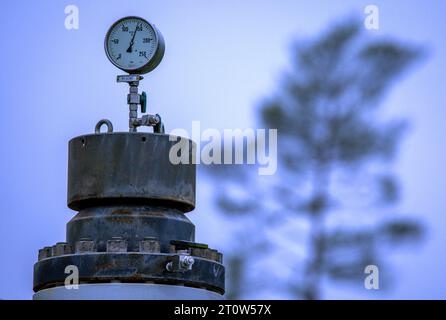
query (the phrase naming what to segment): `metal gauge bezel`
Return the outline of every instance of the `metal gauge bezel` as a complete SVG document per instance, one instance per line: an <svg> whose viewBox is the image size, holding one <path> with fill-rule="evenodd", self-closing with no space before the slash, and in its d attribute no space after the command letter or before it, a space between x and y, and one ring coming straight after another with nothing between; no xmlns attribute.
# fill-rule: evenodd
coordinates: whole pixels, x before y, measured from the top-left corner
<svg viewBox="0 0 446 320"><path fill-rule="evenodd" d="M151 71L157 67L161 61L164 55L165 49L165 45L163 37L159 30L150 22L140 17L136 16L126 16L114 22L107 32L104 41L104 47L107 57L112 64L118 68L130 74L143 74L147 73ZM155 52L147 63L140 67L132 69L125 68L119 65L114 61L109 52L108 43L111 31L119 24L126 20L130 20L131 19L135 19L140 20L150 26L154 32L155 36L156 46Z"/></svg>

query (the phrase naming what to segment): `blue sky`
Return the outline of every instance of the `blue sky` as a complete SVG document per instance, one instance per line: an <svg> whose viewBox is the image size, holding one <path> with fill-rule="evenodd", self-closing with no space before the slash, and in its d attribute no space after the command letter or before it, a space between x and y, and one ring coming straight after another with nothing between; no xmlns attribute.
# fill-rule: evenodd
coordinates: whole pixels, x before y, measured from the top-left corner
<svg viewBox="0 0 446 320"><path fill-rule="evenodd" d="M141 84L149 95L148 111L162 114L168 128L189 128L192 120L200 120L202 128L237 128L256 127L254 107L261 99L274 91L281 74L289 66L289 50L294 38L311 38L337 20L350 16L362 17L365 5L376 4L380 9L380 29L373 32L373 36L388 36L426 46L429 50L429 58L391 91L383 106L390 115L403 115L411 121L411 129L394 164L394 169L400 177L403 191L399 210L424 217L429 230L425 243L412 250L401 251L390 258L398 278L394 289L378 296L384 298L446 298L446 279L442 274L446 267L446 259L443 253L446 240L446 223L444 193L446 189L446 153L443 138L446 134L444 75L446 68L446 43L444 39L446 3L442 1L331 1L327 0L297 1L250 0L246 1L80 1L29 1L15 0L2 3L0 31L3 42L0 53L3 70L0 74L0 125L3 155L0 161L0 251L3 257L0 266L0 298L30 299L32 292L32 265L36 261L38 249L65 239L65 223L75 214L66 207L67 141L74 136L93 132L96 121L102 118L111 119L117 131L125 131L127 122L126 85L115 83L115 76L122 73L111 65L103 52L103 39L108 28L117 19L127 15L139 15L156 24L163 34L166 42L166 52L163 62ZM201 185L199 180L197 209L188 216L197 226L197 240L218 248L224 239L211 232L220 225L209 198L205 180ZM77 5L80 11L79 30L66 30L64 7L70 4ZM328 298L377 297L328 284Z"/></svg>

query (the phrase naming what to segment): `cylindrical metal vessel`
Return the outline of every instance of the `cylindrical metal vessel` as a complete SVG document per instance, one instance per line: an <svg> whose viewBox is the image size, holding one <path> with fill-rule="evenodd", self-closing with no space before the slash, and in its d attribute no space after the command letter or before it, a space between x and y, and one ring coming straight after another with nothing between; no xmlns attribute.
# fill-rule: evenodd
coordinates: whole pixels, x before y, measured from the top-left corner
<svg viewBox="0 0 446 320"><path fill-rule="evenodd" d="M166 299L175 297L179 299L214 299L224 295L224 270L221 253L195 241L195 227L184 214L195 208L195 185L196 169L191 157L196 148L191 140L185 139L189 148L185 148L187 164L174 164L169 160L170 151L180 138L162 134L140 133L106 133L79 136L69 141L68 182L67 206L79 212L67 225L67 241L39 250L39 260L34 267L34 299ZM71 289L70 283L79 283L79 289ZM73 274L66 270L77 270Z"/></svg>

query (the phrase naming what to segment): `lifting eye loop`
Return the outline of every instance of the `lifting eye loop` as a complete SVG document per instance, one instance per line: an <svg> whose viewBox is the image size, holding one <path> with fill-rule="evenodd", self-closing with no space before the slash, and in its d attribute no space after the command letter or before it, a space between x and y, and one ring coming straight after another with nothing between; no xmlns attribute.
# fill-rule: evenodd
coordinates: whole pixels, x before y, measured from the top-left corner
<svg viewBox="0 0 446 320"><path fill-rule="evenodd" d="M112 133L113 131L113 126L110 120L106 119L99 120L95 127L95 133L97 134L101 133L101 127L104 125L108 126L107 127L107 133Z"/></svg>

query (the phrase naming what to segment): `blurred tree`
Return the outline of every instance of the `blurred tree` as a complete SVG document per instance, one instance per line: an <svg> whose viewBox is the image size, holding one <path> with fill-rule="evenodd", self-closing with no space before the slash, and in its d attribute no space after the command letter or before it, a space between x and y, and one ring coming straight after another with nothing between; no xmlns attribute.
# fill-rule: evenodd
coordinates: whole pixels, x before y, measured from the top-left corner
<svg viewBox="0 0 446 320"><path fill-rule="evenodd" d="M364 268L371 263L380 267L384 265L383 245L391 245L421 236L422 228L416 220L404 218L389 210L398 202L398 184L387 165L394 155L407 124L402 119L383 121L378 108L388 88L423 55L420 49L397 42L368 36L359 21L349 21L333 26L325 33L313 40L296 44L292 54L292 70L287 73L277 94L263 102L258 109L262 127L278 129L279 169L274 183L266 186L255 174L249 174L245 166L215 166L209 171L221 181L226 181L216 194L216 202L224 214L243 220L243 239L244 256L237 249L228 255L231 299L248 295L246 290L256 281L247 276L247 268L252 268L252 257L275 244L266 234L275 231L281 233L281 226L297 214L308 221L309 239L304 245L306 254L303 267L299 268L302 258L287 258L293 269L286 279L286 287L298 297L309 299L322 298L321 283L325 277L343 281L358 281L364 278ZM386 216L375 214L371 223L364 223L364 215L371 210L381 210ZM246 234L260 240L251 245ZM346 214L349 218L346 225L339 222ZM234 187L249 192L234 194ZM298 245L289 236L290 246ZM267 277L264 271L261 275L263 283ZM254 246L265 248L259 252Z"/></svg>

